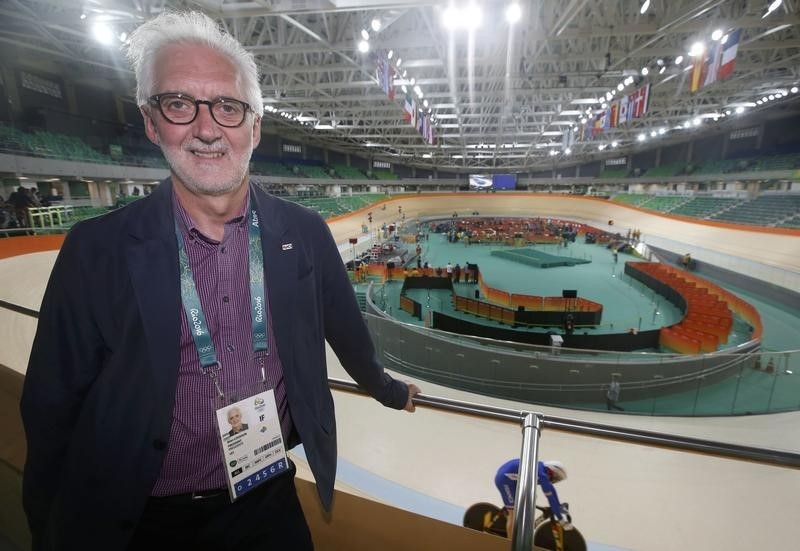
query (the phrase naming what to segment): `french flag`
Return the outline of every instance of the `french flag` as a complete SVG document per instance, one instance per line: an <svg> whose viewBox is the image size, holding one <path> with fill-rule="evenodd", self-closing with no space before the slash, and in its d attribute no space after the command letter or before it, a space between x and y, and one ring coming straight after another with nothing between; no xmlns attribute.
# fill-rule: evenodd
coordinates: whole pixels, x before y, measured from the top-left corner
<svg viewBox="0 0 800 551"><path fill-rule="evenodd" d="M741 29L737 29L736 31L730 34L727 41L723 46L717 80L722 80L731 74L735 68L736 59L740 37Z"/></svg>

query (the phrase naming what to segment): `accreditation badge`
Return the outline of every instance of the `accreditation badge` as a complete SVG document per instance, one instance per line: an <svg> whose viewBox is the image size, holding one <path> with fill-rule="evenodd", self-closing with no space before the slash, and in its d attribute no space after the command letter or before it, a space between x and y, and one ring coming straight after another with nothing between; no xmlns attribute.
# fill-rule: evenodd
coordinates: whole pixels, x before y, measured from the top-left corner
<svg viewBox="0 0 800 551"><path fill-rule="evenodd" d="M289 467L273 390L267 390L238 401L216 408L216 415L230 496L232 501L237 499L275 476L287 471Z"/></svg>

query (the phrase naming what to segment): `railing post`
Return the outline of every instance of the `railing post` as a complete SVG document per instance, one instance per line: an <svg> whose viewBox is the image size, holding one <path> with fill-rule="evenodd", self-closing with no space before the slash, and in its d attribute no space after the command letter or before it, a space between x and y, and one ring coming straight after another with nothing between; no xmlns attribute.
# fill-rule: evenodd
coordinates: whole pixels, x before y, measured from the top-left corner
<svg viewBox="0 0 800 551"><path fill-rule="evenodd" d="M515 551L530 551L533 547L533 537L537 480L538 444L540 433L541 420L539 416L533 413L527 413L522 421L523 434L517 489L515 499L515 513L511 538L512 542L511 549Z"/></svg>

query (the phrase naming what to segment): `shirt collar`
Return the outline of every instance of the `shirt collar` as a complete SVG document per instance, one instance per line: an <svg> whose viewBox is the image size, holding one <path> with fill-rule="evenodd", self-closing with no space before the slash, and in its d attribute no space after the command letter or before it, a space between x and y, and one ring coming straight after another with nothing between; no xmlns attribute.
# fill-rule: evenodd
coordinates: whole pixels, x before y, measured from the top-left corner
<svg viewBox="0 0 800 551"><path fill-rule="evenodd" d="M172 194L173 196L173 211L180 228L184 234L190 237L198 236L207 241L213 243L217 242L202 234L189 214L182 205L179 200L173 186ZM248 208L250 204L250 197L251 191L248 183L248 190L240 212L238 215L225 222L226 225L238 225L246 228Z"/></svg>

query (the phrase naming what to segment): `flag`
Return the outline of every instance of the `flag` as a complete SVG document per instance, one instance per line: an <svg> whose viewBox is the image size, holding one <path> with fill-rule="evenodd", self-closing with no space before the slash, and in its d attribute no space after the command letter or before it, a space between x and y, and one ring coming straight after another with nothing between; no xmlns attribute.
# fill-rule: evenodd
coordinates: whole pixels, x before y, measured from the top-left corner
<svg viewBox="0 0 800 551"><path fill-rule="evenodd" d="M395 96L395 91L393 83L394 77L394 69L390 65L387 59L380 55L376 64L376 77L381 88L388 96L390 100L394 100Z"/></svg>
<svg viewBox="0 0 800 551"><path fill-rule="evenodd" d="M611 128L611 110L612 109L608 108L603 112L602 117L602 124L603 130L607 130Z"/></svg>
<svg viewBox="0 0 800 551"><path fill-rule="evenodd" d="M417 108L415 100L409 95L406 95L405 101L404 103L405 121L415 128L416 128L417 124Z"/></svg>
<svg viewBox="0 0 800 551"><path fill-rule="evenodd" d="M702 79L703 69L705 65L705 53L700 53L694 57L690 78L690 92L694 93L702 86Z"/></svg>
<svg viewBox="0 0 800 551"><path fill-rule="evenodd" d="M611 104L610 109L611 113L610 120L611 127L614 128L618 127L619 123L619 103L620 102L616 101Z"/></svg>
<svg viewBox="0 0 800 551"><path fill-rule="evenodd" d="M428 122L425 126L425 133L422 137L425 139L425 143L429 145L433 145L434 140L433 133L433 122L431 122L431 115L425 115L425 120Z"/></svg>
<svg viewBox="0 0 800 551"><path fill-rule="evenodd" d="M604 118L602 114L592 118L592 134L591 132L592 139L596 139L603 131L603 120Z"/></svg>
<svg viewBox="0 0 800 551"><path fill-rule="evenodd" d="M705 60L705 66L703 72L703 77L702 86L707 86L717 81L720 64L722 49L722 47L720 43L715 43L711 49L708 56Z"/></svg>
<svg viewBox="0 0 800 551"><path fill-rule="evenodd" d="M564 151L572 146L575 142L575 137L576 139L574 127L570 127L565 133L562 142L562 149Z"/></svg>
<svg viewBox="0 0 800 551"><path fill-rule="evenodd" d="M627 95L623 95L619 101L619 111L618 122L621 124L626 123L630 120L629 115L629 99Z"/></svg>
<svg viewBox="0 0 800 551"><path fill-rule="evenodd" d="M433 126L429 115L427 115L428 123L426 127L427 131L425 135L425 140L428 145L434 145L435 140Z"/></svg>
<svg viewBox="0 0 800 551"><path fill-rule="evenodd" d="M641 117L646 113L648 105L650 84L649 83L634 91L629 97L628 100L629 105L628 110L628 116L630 120Z"/></svg>
<svg viewBox="0 0 800 551"><path fill-rule="evenodd" d="M717 78L718 80L722 80L731 74L735 68L735 63L738 50L738 45L740 38L741 29L738 29L730 34L727 41L722 47L720 63Z"/></svg>

